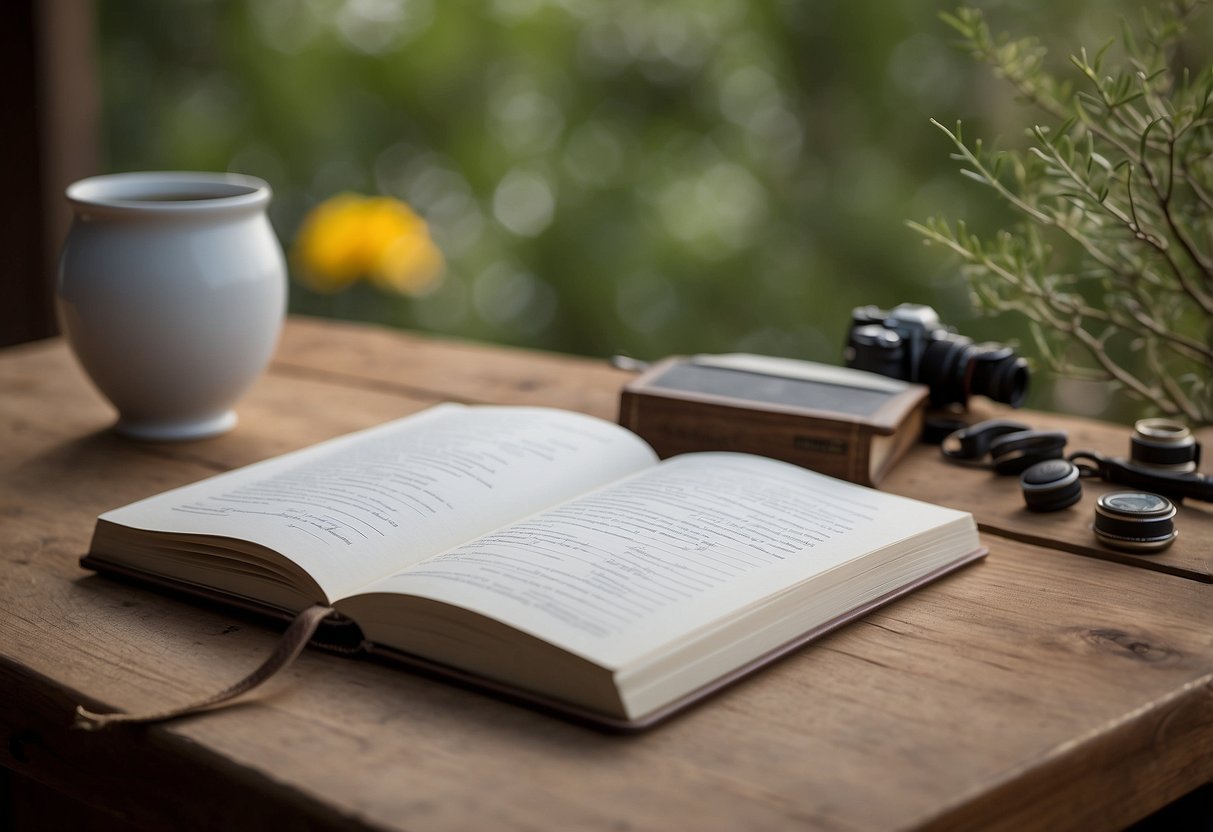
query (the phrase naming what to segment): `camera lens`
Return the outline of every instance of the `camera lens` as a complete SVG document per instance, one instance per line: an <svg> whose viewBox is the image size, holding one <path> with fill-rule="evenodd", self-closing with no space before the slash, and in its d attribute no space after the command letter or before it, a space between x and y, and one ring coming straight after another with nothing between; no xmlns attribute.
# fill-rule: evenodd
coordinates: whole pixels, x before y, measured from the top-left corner
<svg viewBox="0 0 1213 832"><path fill-rule="evenodd" d="M1013 407L1020 407L1027 395L1029 374L1026 360L1016 356L1011 348L996 344L980 344L973 347L973 353L970 358L971 368L969 372L971 393L984 395L993 400L1009 404Z"/></svg>
<svg viewBox="0 0 1213 832"><path fill-rule="evenodd" d="M937 332L925 351L920 369L920 379L931 387L931 401L937 405L953 402L965 403L971 395L983 395L993 400L1019 407L1027 395L1029 374L1027 363L1009 347L997 344L973 344L969 338L952 333Z"/></svg>
<svg viewBox="0 0 1213 832"><path fill-rule="evenodd" d="M964 368L968 361L968 354L972 344L971 339L952 333L940 332L926 346L919 369L919 380L929 386L931 402L937 406L955 402L964 404L968 399Z"/></svg>
<svg viewBox="0 0 1213 832"><path fill-rule="evenodd" d="M1161 418L1139 420L1130 439L1130 458L1133 463L1158 469L1183 473L1195 471L1199 463L1200 447L1188 427L1178 422Z"/></svg>

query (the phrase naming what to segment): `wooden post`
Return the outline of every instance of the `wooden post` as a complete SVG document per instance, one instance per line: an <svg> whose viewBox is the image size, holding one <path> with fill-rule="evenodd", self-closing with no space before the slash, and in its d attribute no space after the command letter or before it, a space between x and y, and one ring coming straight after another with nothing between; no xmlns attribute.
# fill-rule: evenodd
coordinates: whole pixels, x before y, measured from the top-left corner
<svg viewBox="0 0 1213 832"><path fill-rule="evenodd" d="M0 132L0 157L5 163L5 193L0 214L0 346L46 337L56 332L52 299L52 282L57 255L71 218L62 194L68 183L96 171L98 102L91 0L15 0L7 7L6 24L0 27L0 93L6 125Z"/></svg>

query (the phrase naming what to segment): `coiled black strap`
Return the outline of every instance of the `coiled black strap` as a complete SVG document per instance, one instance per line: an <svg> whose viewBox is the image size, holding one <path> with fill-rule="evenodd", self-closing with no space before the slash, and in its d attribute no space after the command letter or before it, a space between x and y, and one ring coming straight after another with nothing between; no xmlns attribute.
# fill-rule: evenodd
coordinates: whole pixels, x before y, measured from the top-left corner
<svg viewBox="0 0 1213 832"><path fill-rule="evenodd" d="M1039 461L1063 457L1067 435L1060 431L1037 431L1020 422L1004 419L993 419L953 432L941 445L941 454L951 462L979 467L989 467L1001 474L1017 474Z"/></svg>

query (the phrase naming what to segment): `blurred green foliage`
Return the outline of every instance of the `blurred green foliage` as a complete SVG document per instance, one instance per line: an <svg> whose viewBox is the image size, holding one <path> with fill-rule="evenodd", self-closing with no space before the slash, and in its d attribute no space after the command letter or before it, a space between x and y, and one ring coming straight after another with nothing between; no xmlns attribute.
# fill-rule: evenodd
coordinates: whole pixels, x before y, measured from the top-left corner
<svg viewBox="0 0 1213 832"><path fill-rule="evenodd" d="M449 263L445 281L425 298L396 298L362 285L342 295L322 296L292 286L294 311L362 319L457 336L602 356L619 352L649 359L675 353L743 350L838 363L852 306L916 301L933 304L945 320L978 339L1022 339L1022 321L979 314L954 262L925 246L903 222L939 213L965 217L974 230L997 228L1008 217L996 198L959 175L948 145L927 119L964 120L971 133L1018 141L1031 122L998 80L955 47L939 15L955 4L930 0L809 4L790 0L498 0L472 3L423 0L129 0L99 4L106 169L229 169L262 176L276 189L271 218L287 247L309 207L340 191L389 194L406 200L426 218ZM1136 3L1003 0L981 4L995 27L1041 35L1059 67L1080 44L1096 48L1118 31L1117 13L1133 13ZM1033 404L1050 405L1046 384L1038 384Z"/></svg>

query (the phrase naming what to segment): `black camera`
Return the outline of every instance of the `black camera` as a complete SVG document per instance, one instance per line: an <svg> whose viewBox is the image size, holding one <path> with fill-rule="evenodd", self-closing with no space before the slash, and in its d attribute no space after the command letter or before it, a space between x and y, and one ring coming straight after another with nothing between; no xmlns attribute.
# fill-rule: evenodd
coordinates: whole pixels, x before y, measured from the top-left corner
<svg viewBox="0 0 1213 832"><path fill-rule="evenodd" d="M846 363L850 367L927 385L932 405L965 404L971 395L979 394L1015 407L1021 406L1027 394L1029 375L1027 362L1006 345L991 343L976 344L969 338L958 334L954 328L942 325L935 310L927 305L903 303L890 310L869 306L854 308L845 352Z"/></svg>

